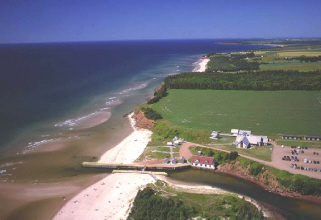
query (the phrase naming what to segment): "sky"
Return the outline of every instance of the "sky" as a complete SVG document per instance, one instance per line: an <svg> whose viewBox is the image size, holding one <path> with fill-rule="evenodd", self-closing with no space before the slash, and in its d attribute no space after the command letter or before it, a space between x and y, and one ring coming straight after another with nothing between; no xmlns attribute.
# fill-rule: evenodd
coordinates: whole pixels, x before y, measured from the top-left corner
<svg viewBox="0 0 321 220"><path fill-rule="evenodd" d="M274 38L307 37L321 37L321 0L315 0L195 0L0 0L0 43L54 42L87 41L127 40L150 39L207 39L238 38Z"/></svg>

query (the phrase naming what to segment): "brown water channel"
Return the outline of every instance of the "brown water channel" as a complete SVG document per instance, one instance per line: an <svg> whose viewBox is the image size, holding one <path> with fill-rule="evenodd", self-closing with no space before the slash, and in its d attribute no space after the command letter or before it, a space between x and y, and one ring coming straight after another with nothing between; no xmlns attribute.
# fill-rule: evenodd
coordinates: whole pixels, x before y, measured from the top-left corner
<svg viewBox="0 0 321 220"><path fill-rule="evenodd" d="M267 191L261 187L249 181L233 176L226 174L219 173L215 173L211 171L192 169L186 170L171 172L169 176L171 179L183 182L190 183L194 183L207 185L220 188L229 191L253 198L265 207L267 207L270 211L275 212L281 215L287 219L321 219L321 205L316 203L306 201L294 198L286 197L273 193Z"/></svg>

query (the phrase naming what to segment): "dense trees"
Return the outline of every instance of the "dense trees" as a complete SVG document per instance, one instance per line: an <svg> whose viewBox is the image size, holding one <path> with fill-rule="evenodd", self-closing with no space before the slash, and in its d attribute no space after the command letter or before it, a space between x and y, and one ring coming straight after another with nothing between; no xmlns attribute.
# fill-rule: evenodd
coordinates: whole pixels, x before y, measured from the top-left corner
<svg viewBox="0 0 321 220"><path fill-rule="evenodd" d="M171 198L167 198L155 195L155 191L151 188L148 187L143 190L139 191L134 201L134 205L127 219L136 219L134 220L142 219L146 220L151 219L151 220L158 219L166 219L173 220L182 219L186 219L193 213L193 209L187 208L181 200L175 200Z"/></svg>
<svg viewBox="0 0 321 220"><path fill-rule="evenodd" d="M295 71L276 71L268 70L270 71L250 72L233 74L229 73L197 73L195 72L183 73L166 77L164 80L167 88L174 89L203 89L226 90L321 90L321 76L320 71L303 72Z"/></svg>
<svg viewBox="0 0 321 220"><path fill-rule="evenodd" d="M164 188L156 188L149 187L139 191L135 199L130 213L127 219L132 220L167 220L190 219L194 217L205 219L221 219L242 220L251 219L259 220L264 219L263 213L250 203L233 195L205 195L175 192L171 189L170 193L168 193L168 189ZM203 201L204 202L200 207L199 203Z"/></svg>
<svg viewBox="0 0 321 220"><path fill-rule="evenodd" d="M236 54L225 54L215 53L213 54L209 54L206 56L210 58L210 60L207 65L207 69L206 72L221 72L219 71L227 72L244 71L259 70L259 65L261 65L257 62L248 62L248 58L251 58L255 56L254 53Z"/></svg>
<svg viewBox="0 0 321 220"><path fill-rule="evenodd" d="M152 109L150 108L145 108L147 109L143 109L144 113L144 114L147 119L156 120L162 119L162 116L158 113Z"/></svg>
<svg viewBox="0 0 321 220"><path fill-rule="evenodd" d="M321 61L321 56L313 57L302 56L298 57L295 57L291 59L294 60L298 60L302 62L316 62Z"/></svg>

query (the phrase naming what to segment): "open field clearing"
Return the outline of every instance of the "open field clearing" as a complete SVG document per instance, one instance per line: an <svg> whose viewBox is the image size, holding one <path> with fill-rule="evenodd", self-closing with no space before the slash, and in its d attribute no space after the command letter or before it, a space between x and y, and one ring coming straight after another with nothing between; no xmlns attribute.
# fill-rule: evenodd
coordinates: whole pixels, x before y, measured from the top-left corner
<svg viewBox="0 0 321 220"><path fill-rule="evenodd" d="M151 107L173 124L192 129L214 130L229 133L231 128L246 129L251 130L255 134L267 135L276 138L278 134L320 135L321 131L321 92L317 91L252 91L220 90L170 90L169 95Z"/></svg>
<svg viewBox="0 0 321 220"><path fill-rule="evenodd" d="M314 52L300 51L290 51L286 52L282 52L278 53L278 56L282 57L285 56L291 57L302 56L312 57L313 56L321 56L321 52L317 52L313 51Z"/></svg>
<svg viewBox="0 0 321 220"><path fill-rule="evenodd" d="M218 148L224 150L232 151L236 151L240 154L249 156L266 161L271 161L272 150L270 150L270 148L273 149L273 145L264 146L256 147L252 147L249 149L244 149L236 148L235 145L224 146L218 145L220 146L213 146L214 148ZM210 147L212 147L211 145Z"/></svg>
<svg viewBox="0 0 321 220"><path fill-rule="evenodd" d="M310 71L321 70L321 62L315 62L311 63L305 62L284 62L280 61L276 63L266 64L261 64L260 67L261 70L291 70L306 71Z"/></svg>

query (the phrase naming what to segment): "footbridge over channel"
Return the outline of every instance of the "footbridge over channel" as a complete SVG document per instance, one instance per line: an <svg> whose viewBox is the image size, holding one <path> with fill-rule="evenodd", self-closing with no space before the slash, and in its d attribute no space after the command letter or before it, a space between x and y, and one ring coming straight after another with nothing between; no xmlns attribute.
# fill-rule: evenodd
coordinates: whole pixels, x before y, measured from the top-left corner
<svg viewBox="0 0 321 220"><path fill-rule="evenodd" d="M109 163L89 162L83 162L82 165L83 167L90 168L95 168L114 169L122 169L131 170L129 169L136 170L144 170L142 171L149 170L174 170L185 169L191 167L191 165L189 164L155 164L151 165L133 164L115 164Z"/></svg>

